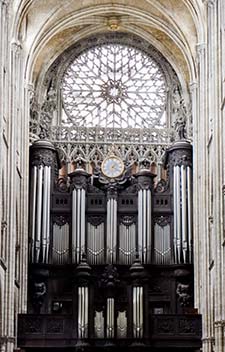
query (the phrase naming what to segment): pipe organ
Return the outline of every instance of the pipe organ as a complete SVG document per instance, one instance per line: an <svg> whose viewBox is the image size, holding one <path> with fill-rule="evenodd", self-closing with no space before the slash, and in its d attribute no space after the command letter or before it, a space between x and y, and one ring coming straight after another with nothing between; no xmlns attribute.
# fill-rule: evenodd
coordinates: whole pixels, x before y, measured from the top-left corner
<svg viewBox="0 0 225 352"><path fill-rule="evenodd" d="M55 164L57 161L55 149L51 142L45 141L37 141L31 148L32 157L31 160L31 187L30 192L31 196L30 203L30 259L31 263L48 263L49 261L50 228L50 201L52 189L52 175L54 174Z"/></svg>
<svg viewBox="0 0 225 352"><path fill-rule="evenodd" d="M177 314L193 309L192 222L192 149L189 141L181 140L172 145L166 152L164 166L167 170L167 179L156 182L155 175L150 172L150 161L144 158L136 164L136 169L126 168L119 156L110 156L104 163L104 169L98 168L89 174L86 170L85 161L81 160L65 181L58 181L57 171L59 167L57 152L52 144L46 141L36 141L31 148L30 231L30 273L31 281L29 285L30 298L29 309L36 314L50 313L65 316L72 313L74 321L74 333L77 339L87 341L92 338L99 340L132 339L139 340L148 339L151 317L158 315Z"/></svg>
<svg viewBox="0 0 225 352"><path fill-rule="evenodd" d="M173 194L173 223L174 227L173 236L174 263L192 263L192 149L190 144L185 141L179 141L172 146L167 152L167 160L170 171L170 179L172 184Z"/></svg>

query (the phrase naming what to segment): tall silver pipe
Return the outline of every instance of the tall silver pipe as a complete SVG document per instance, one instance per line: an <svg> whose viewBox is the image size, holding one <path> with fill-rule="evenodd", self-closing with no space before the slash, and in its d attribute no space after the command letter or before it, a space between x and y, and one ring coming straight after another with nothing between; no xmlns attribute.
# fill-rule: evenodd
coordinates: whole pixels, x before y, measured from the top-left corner
<svg viewBox="0 0 225 352"><path fill-rule="evenodd" d="M77 193L75 188L72 193L72 262L75 263L76 263L76 255L77 247L76 249L77 243L77 239L76 241L77 233Z"/></svg>
<svg viewBox="0 0 225 352"><path fill-rule="evenodd" d="M47 171L48 171L47 176L48 181L47 184L47 206L46 227L46 247L45 262L48 263L49 261L49 254L50 236L50 208L51 190L51 168L49 165Z"/></svg>
<svg viewBox="0 0 225 352"><path fill-rule="evenodd" d="M177 167L174 167L173 170L173 178L174 176L173 185L173 194L174 214L174 237L173 241L174 245L174 262L177 263L178 263L177 243L177 184L176 186L177 178Z"/></svg>
<svg viewBox="0 0 225 352"><path fill-rule="evenodd" d="M146 218L147 209L146 202L146 190L144 190L142 191L143 197L142 209L143 217L143 225L142 236L143 252L143 262L146 263L147 246L146 245L146 223L147 219Z"/></svg>
<svg viewBox="0 0 225 352"><path fill-rule="evenodd" d="M139 190L138 195L138 245L139 257L142 261L142 252L143 248L142 241L142 232L143 214L143 203L142 190Z"/></svg>
<svg viewBox="0 0 225 352"><path fill-rule="evenodd" d="M110 215L111 209L111 204L110 199L108 199L107 204L107 235L106 239L107 247L107 263L110 263L110 251L111 235L111 213Z"/></svg>
<svg viewBox="0 0 225 352"><path fill-rule="evenodd" d="M177 199L177 203L176 201L177 207L177 243L178 259L178 263L181 263L181 252L182 254L181 245L181 217L180 200L180 186L181 188L180 181L180 167L178 166L176 166L177 171L176 173L177 177L176 184L177 191L176 189Z"/></svg>
<svg viewBox="0 0 225 352"><path fill-rule="evenodd" d="M81 253L85 251L85 190L83 189L81 189L81 242L80 246L81 250Z"/></svg>
<svg viewBox="0 0 225 352"><path fill-rule="evenodd" d="M42 249L43 257L42 259L44 263L45 261L46 249L46 245L47 219L47 207L48 189L48 173L47 166L44 166L44 170L43 189L43 200L42 215L43 213L42 220Z"/></svg>
<svg viewBox="0 0 225 352"><path fill-rule="evenodd" d="M152 240L151 242L152 235L152 231L151 214L152 211L151 206L151 191L149 190L147 190L147 202L146 206L147 212L147 247L147 263L150 263L151 261L151 252Z"/></svg>
<svg viewBox="0 0 225 352"><path fill-rule="evenodd" d="M39 261L40 249L41 233L41 229L42 211L42 200L43 192L42 188L43 176L43 167L41 164L38 169L38 176L37 195L37 225L36 229L35 248L35 262L37 262Z"/></svg>
<svg viewBox="0 0 225 352"><path fill-rule="evenodd" d="M188 165L187 170L187 186L188 204L188 240L189 260L191 264L192 262L192 185L192 174L191 169Z"/></svg>
<svg viewBox="0 0 225 352"><path fill-rule="evenodd" d="M81 234L80 232L81 228L81 190L79 189L76 190L77 194L77 228L76 239L77 241L76 245L77 255L76 262L79 263L80 259L80 254Z"/></svg>
<svg viewBox="0 0 225 352"><path fill-rule="evenodd" d="M31 248L31 260L32 262L35 261L35 243L36 217L36 206L37 188L37 168L35 165L32 170L33 177L32 178L33 185L32 194L32 223Z"/></svg>
<svg viewBox="0 0 225 352"><path fill-rule="evenodd" d="M187 218L187 193L186 188L187 180L186 173L186 169L183 164L181 167L181 183L182 205L182 243L183 255L184 263L188 262L187 261Z"/></svg>
<svg viewBox="0 0 225 352"><path fill-rule="evenodd" d="M116 256L117 240L117 200L115 199L113 199L114 206L114 210L113 227L113 262L116 263Z"/></svg>

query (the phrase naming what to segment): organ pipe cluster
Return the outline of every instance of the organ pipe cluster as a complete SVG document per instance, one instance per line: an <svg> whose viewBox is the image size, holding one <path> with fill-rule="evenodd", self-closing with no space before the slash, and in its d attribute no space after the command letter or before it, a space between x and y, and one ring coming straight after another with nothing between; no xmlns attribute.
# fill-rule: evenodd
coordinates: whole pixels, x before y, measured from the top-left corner
<svg viewBox="0 0 225 352"><path fill-rule="evenodd" d="M72 194L72 263L79 263L82 255L85 251L85 210L86 194L86 190L87 180L89 176L83 169L78 169L69 175L71 180Z"/></svg>
<svg viewBox="0 0 225 352"><path fill-rule="evenodd" d="M192 149L191 145L188 141L182 140L175 143L167 152L167 162L170 166L170 180L173 186L173 227L174 263L178 264L183 263L192 263L192 240L193 242L192 233Z"/></svg>
<svg viewBox="0 0 225 352"><path fill-rule="evenodd" d="M147 169L143 168L136 176L138 180L139 189L138 194L138 250L139 256L142 262L146 264L151 262L152 233L152 199L151 190L153 186L153 179L155 176Z"/></svg>
<svg viewBox="0 0 225 352"><path fill-rule="evenodd" d="M56 152L54 146L48 141L41 140L34 143L31 148L31 187L30 194L31 192L30 207L30 259L32 263L48 263L49 261L50 228L50 203L52 187L51 183L54 172L54 168L56 160Z"/></svg>

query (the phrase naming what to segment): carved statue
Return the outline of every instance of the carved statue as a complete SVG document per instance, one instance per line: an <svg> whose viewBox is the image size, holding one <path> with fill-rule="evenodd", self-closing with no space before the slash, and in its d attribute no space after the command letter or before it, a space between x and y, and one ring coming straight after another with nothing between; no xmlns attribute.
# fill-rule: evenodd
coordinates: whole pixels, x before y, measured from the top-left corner
<svg viewBox="0 0 225 352"><path fill-rule="evenodd" d="M34 282L33 289L33 303L37 311L40 312L40 309L43 304L44 299L44 295L45 297L47 291L46 286L47 285L43 282Z"/></svg>
<svg viewBox="0 0 225 352"><path fill-rule="evenodd" d="M190 286L191 285L187 284L178 283L177 287L176 292L178 296L178 300L180 304L181 307L188 307L190 304L191 303Z"/></svg>

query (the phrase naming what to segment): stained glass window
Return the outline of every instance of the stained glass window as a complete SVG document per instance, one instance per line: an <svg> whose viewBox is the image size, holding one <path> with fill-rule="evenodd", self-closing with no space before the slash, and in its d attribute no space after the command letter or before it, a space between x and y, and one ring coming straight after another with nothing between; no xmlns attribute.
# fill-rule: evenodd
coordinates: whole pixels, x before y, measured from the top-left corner
<svg viewBox="0 0 225 352"><path fill-rule="evenodd" d="M63 104L62 125L69 127L97 127L95 126L114 128L161 128L166 127L166 116L165 112L166 100L166 84L164 75L161 69L155 60L141 50L127 45L126 44L106 44L91 48L81 54L70 64L66 70L62 80L61 88Z"/></svg>

